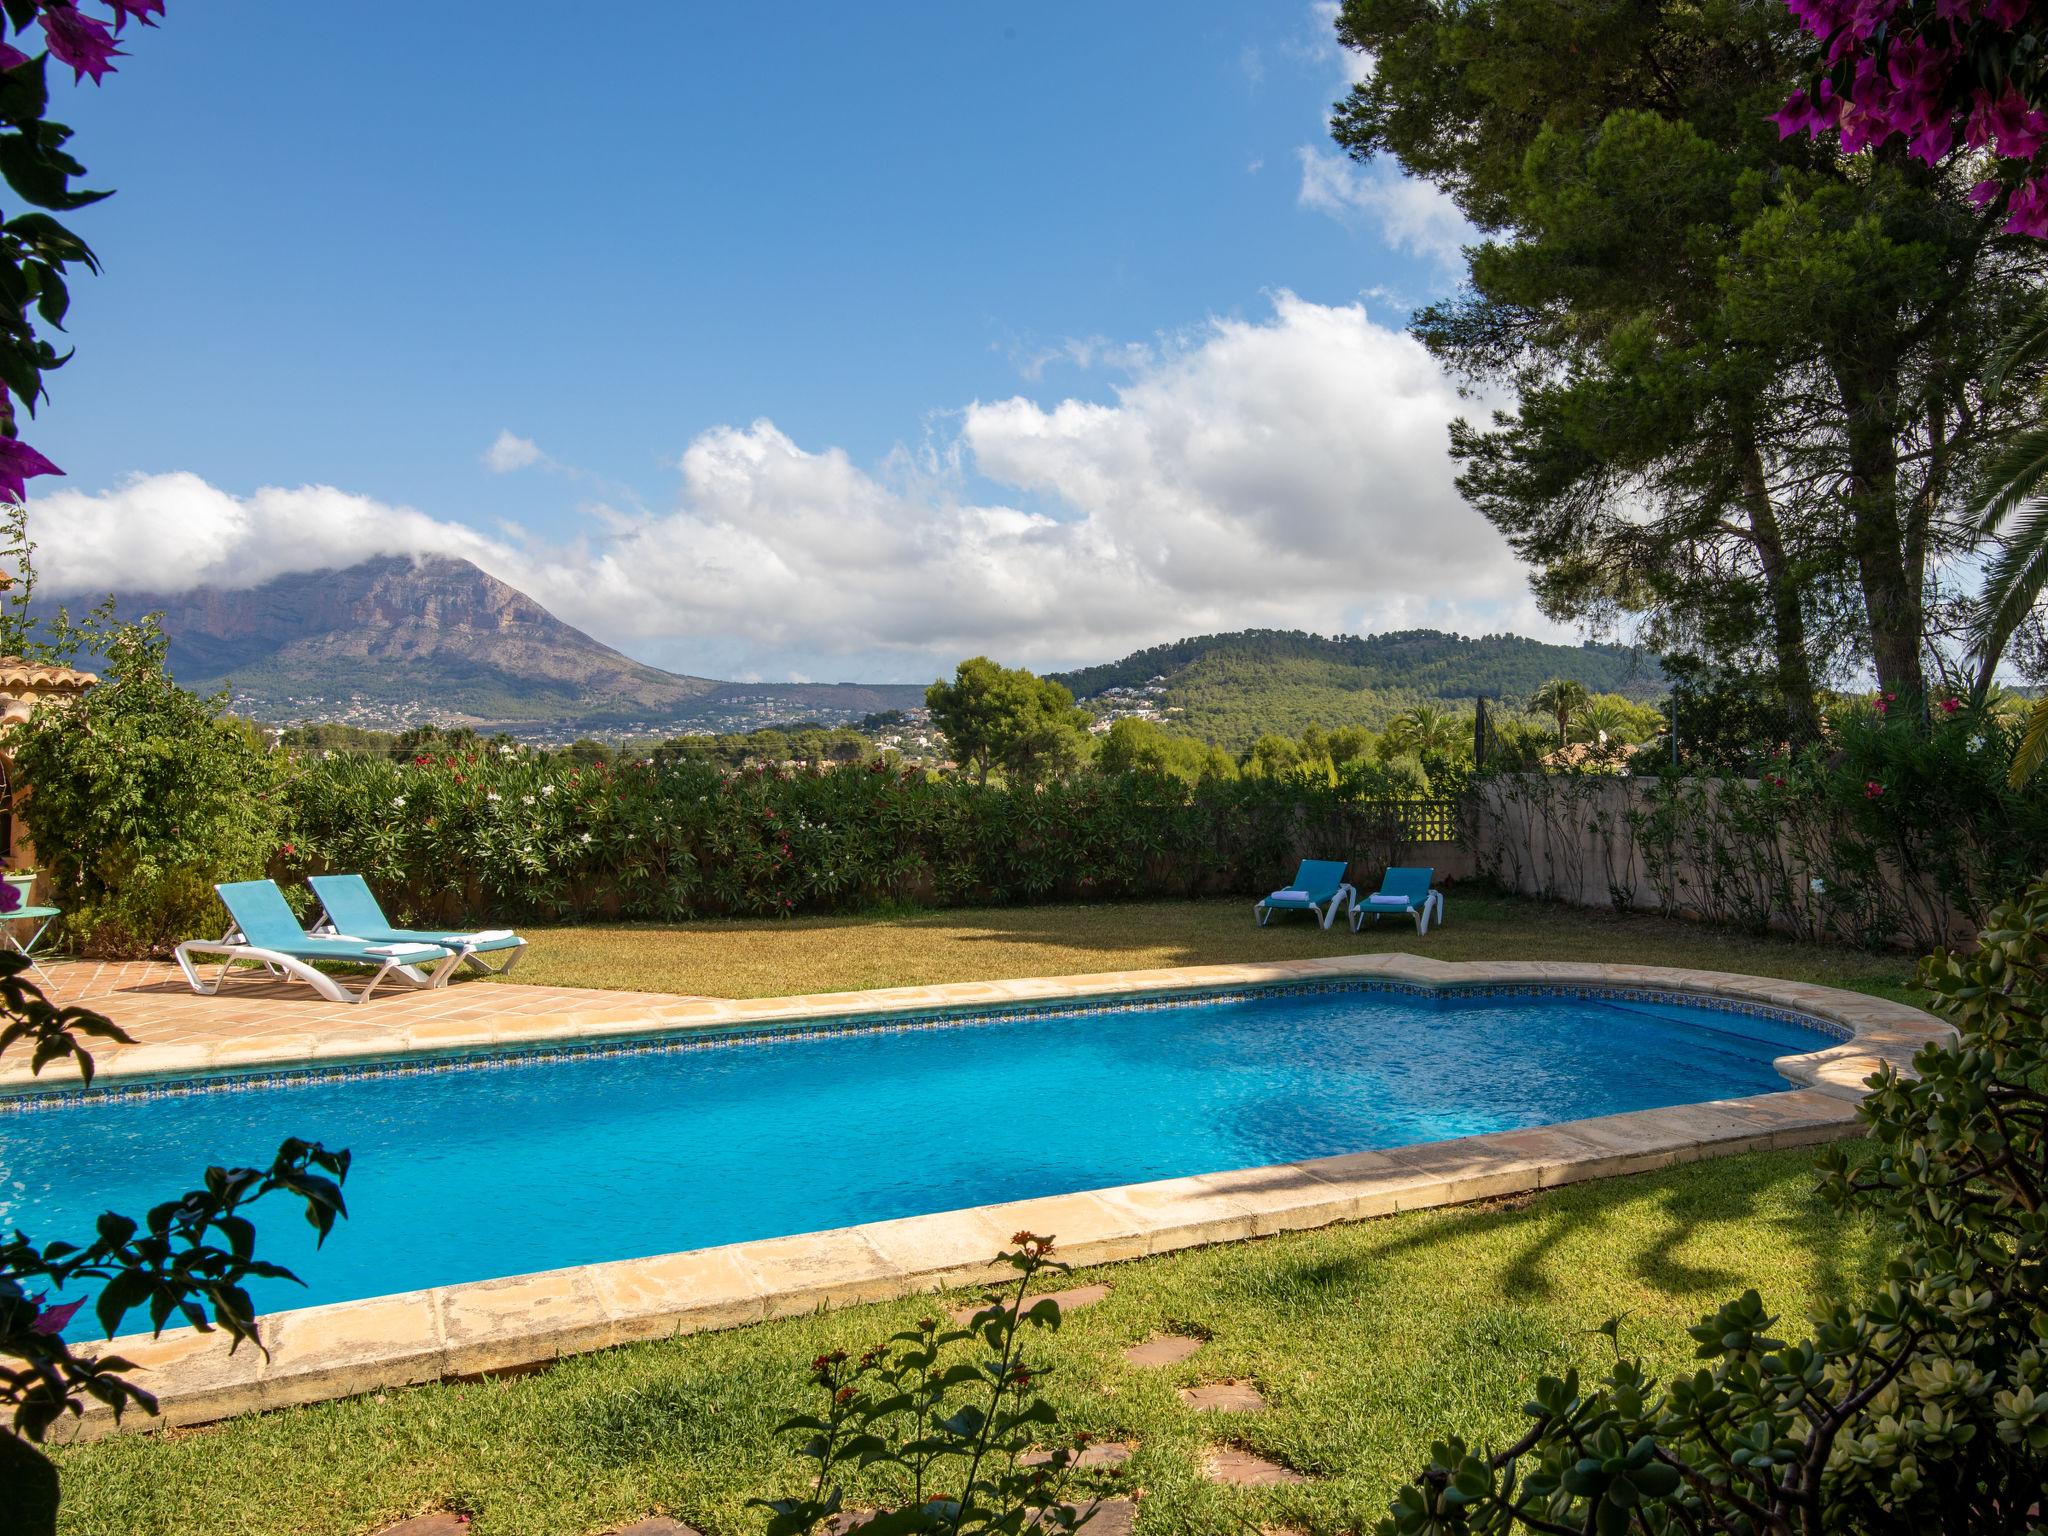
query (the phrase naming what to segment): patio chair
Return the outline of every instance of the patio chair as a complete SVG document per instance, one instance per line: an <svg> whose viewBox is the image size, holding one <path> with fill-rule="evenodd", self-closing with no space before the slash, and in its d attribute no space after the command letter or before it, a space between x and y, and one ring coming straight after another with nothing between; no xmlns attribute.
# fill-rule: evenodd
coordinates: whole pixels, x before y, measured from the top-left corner
<svg viewBox="0 0 2048 1536"><path fill-rule="evenodd" d="M47 984L52 980L36 958L37 947L52 923L62 915L61 909L51 906L24 904L25 890L10 881L0 883L0 938L26 961L28 968L32 970ZM12 926L18 920L35 921L37 926L24 943Z"/></svg>
<svg viewBox="0 0 2048 1536"><path fill-rule="evenodd" d="M1276 891L1256 904L1254 908L1259 927L1267 926L1273 913L1284 911L1305 911L1316 917L1321 927L1329 929L1341 903L1355 903L1356 891L1344 881L1346 862L1303 859L1291 886Z"/></svg>
<svg viewBox="0 0 2048 1536"><path fill-rule="evenodd" d="M307 882L323 906L323 918L312 930L315 935L330 932L366 941L385 943L424 942L457 951L465 964L486 974L501 975L508 973L523 953L528 942L508 929L489 929L471 932L403 929L392 925L363 877L356 873L310 876ZM504 954L503 963L495 966L481 957L486 954Z"/></svg>
<svg viewBox="0 0 2048 1536"><path fill-rule="evenodd" d="M215 888L233 921L231 931L220 941L193 940L178 944L174 954L189 983L202 995L215 995L238 962L258 962L267 973L305 982L327 1001L361 1004L393 973L413 987L428 988L442 986L460 961L460 953L439 945L410 942L375 943L354 937L309 935L304 931L275 883L265 879L217 884ZM375 968L368 982L353 994L336 978L317 968L320 962ZM221 970L211 983L202 980L193 960L198 955L221 960Z"/></svg>
<svg viewBox="0 0 2048 1536"><path fill-rule="evenodd" d="M1365 917L1371 916L1376 924L1383 915L1405 915L1414 917L1418 934L1426 933L1432 917L1440 926L1443 921L1443 895L1433 887L1433 867L1390 867L1385 874L1379 891L1354 902L1351 911L1352 931L1357 934L1362 928Z"/></svg>

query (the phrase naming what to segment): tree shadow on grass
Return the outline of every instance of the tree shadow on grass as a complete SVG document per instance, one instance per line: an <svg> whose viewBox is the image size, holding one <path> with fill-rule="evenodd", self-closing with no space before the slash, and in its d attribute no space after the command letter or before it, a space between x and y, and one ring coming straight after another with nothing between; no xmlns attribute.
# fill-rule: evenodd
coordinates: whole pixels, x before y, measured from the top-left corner
<svg viewBox="0 0 2048 1536"><path fill-rule="evenodd" d="M1499 1295L1509 1302L1542 1302L1570 1288L1568 1276L1558 1275L1555 1262L1574 1238L1610 1226L1631 1232L1618 1259L1637 1280L1675 1299L1710 1305L1759 1281L1737 1265L1696 1262L1681 1251L1703 1231L1761 1224L1788 1236L1811 1264L1815 1294L1828 1300L1864 1294L1882 1277L1882 1255L1854 1220L1833 1216L1818 1204L1774 1213L1764 1208L1763 1193L1784 1177L1784 1165L1756 1168L1754 1178L1722 1177L1702 1186L1698 1164L1441 1212L1406 1224L1406 1231L1382 1233L1367 1249L1338 1257L1318 1256L1300 1263L1290 1277L1296 1284L1336 1295L1353 1288L1375 1288L1384 1277L1372 1272L1398 1256L1454 1249L1468 1241L1510 1232L1521 1240L1499 1272ZM1446 1272L1458 1269L1458 1258L1446 1253ZM1731 1173L1749 1160L1727 1159Z"/></svg>

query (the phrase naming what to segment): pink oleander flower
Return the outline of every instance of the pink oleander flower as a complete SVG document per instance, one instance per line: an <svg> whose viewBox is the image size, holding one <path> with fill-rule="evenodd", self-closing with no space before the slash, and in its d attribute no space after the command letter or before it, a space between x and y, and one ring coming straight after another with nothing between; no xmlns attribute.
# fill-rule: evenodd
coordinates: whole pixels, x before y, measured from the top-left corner
<svg viewBox="0 0 2048 1536"><path fill-rule="evenodd" d="M1874 800L1881 798L1885 793L1885 788L1880 782L1874 780L1865 782L1864 792L1867 799Z"/></svg>
<svg viewBox="0 0 2048 1536"><path fill-rule="evenodd" d="M73 67L79 82L89 73L98 85L106 73L115 71L110 59L124 55L116 45L106 23L80 13L68 0L52 0L37 21L46 34L50 53L62 62Z"/></svg>
<svg viewBox="0 0 2048 1536"><path fill-rule="evenodd" d="M63 475L63 471L36 450L18 438L0 437L0 501L21 502L25 495L25 481L29 478L45 475Z"/></svg>
<svg viewBox="0 0 2048 1536"><path fill-rule="evenodd" d="M1945 697L1938 704L1944 715L1953 716L1961 707L1961 701L1954 697Z"/></svg>

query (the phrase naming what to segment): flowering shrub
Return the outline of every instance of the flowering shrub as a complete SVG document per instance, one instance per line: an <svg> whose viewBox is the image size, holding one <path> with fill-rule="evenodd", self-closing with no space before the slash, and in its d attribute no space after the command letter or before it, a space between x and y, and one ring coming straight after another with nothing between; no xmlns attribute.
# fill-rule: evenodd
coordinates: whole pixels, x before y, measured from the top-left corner
<svg viewBox="0 0 2048 1536"><path fill-rule="evenodd" d="M165 641L151 623L118 627L105 638L111 676L74 701L48 700L10 734L10 749L29 789L18 808L62 908L69 942L88 953L121 954L148 950L221 927L213 882L260 875L274 845L281 811L270 792L272 766L247 725L223 716L224 700L205 700L175 686L164 669Z"/></svg>
<svg viewBox="0 0 2048 1536"><path fill-rule="evenodd" d="M1936 954L1921 970L1935 1009L1958 1027L1958 1043L1922 1049L1911 1081L1884 1067L1862 1109L1876 1153L1865 1159L1832 1147L1823 1160L1826 1196L1885 1225L1898 1247L1875 1294L1816 1315L1810 1336L1789 1345L1753 1290L1692 1328L1701 1367L1658 1388L1638 1362L1621 1357L1599 1385L1583 1386L1576 1373L1536 1383L1523 1437L1490 1456L1448 1437L1379 1528L1384 1536L1458 1536L1467 1532L1582 1532L1610 1536L1818 1536L1818 1532L2041 1533L2048 1464L2048 1052L2048 881L1996 912L1971 955Z"/></svg>
<svg viewBox="0 0 2048 1536"><path fill-rule="evenodd" d="M658 920L717 914L757 916L847 910L898 901L938 905L1267 890L1308 850L1371 864L1393 851L1385 815L1328 787L1252 780L1189 786L1163 776L1082 774L1037 789L988 786L888 766L735 770L685 758L581 766L500 747L395 761L347 755L300 760L283 789L290 817L276 869L284 877L330 869L362 872L388 902L416 920L465 921L487 917L617 917Z"/></svg>

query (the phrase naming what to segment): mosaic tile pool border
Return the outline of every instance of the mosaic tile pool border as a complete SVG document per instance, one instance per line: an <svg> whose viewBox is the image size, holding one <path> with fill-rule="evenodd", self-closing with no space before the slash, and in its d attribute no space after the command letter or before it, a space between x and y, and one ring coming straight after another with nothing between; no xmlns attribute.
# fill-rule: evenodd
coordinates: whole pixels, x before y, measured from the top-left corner
<svg viewBox="0 0 2048 1536"><path fill-rule="evenodd" d="M284 1068L231 1068L157 1078L138 1078L107 1086L0 1092L0 1116L214 1094L289 1089L338 1082L558 1064L570 1061L665 1054L787 1041L947 1028L984 1027L1028 1021L1171 1009L1258 998L1348 993L1406 996L1442 1006L1475 1000L1540 997L1687 1006L1806 1028L1838 1042L1853 1040L1856 1031L1844 1024L1797 1008L1679 987L1556 981L1417 982L1367 976L1217 985L1158 992L988 1006L969 1004L776 1021L755 1025L682 1026L649 1034L408 1053Z"/></svg>

